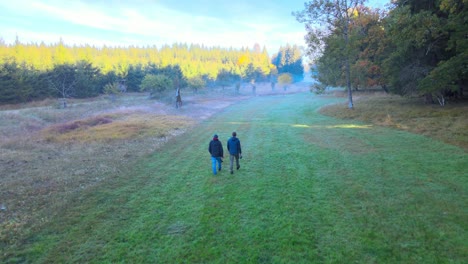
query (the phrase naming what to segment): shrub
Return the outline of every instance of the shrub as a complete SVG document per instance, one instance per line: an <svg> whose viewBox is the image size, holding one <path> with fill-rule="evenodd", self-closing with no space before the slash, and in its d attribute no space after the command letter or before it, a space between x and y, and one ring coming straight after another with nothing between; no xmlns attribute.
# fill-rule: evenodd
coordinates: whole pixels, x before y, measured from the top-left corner
<svg viewBox="0 0 468 264"><path fill-rule="evenodd" d="M278 76L278 83L282 85L285 90L291 83L292 85L293 80L292 75L288 73L283 73Z"/></svg>
<svg viewBox="0 0 468 264"><path fill-rule="evenodd" d="M140 89L142 90L140 91L146 91L150 93L150 98L155 98L159 96L164 91L169 87L172 87L172 83L171 79L164 75L159 74L155 75L149 74L150 75L146 75L142 81Z"/></svg>
<svg viewBox="0 0 468 264"><path fill-rule="evenodd" d="M114 95L118 94L119 90L118 83L114 82L113 83L109 83L104 86L104 93L108 95Z"/></svg>
<svg viewBox="0 0 468 264"><path fill-rule="evenodd" d="M318 82L313 83L310 87L310 92L317 94L323 94L325 91L327 87L323 84Z"/></svg>
<svg viewBox="0 0 468 264"><path fill-rule="evenodd" d="M206 85L204 80L200 77L193 77L188 79L188 86L193 89L196 94L200 88L201 90Z"/></svg>
<svg viewBox="0 0 468 264"><path fill-rule="evenodd" d="M292 78L291 74L287 73L283 73L278 76L278 82L281 84L291 84L292 82Z"/></svg>
<svg viewBox="0 0 468 264"><path fill-rule="evenodd" d="M104 86L104 93L109 96L109 97L111 101L115 101L116 100L116 96L119 92L119 86L117 82L112 82L114 83L109 83Z"/></svg>

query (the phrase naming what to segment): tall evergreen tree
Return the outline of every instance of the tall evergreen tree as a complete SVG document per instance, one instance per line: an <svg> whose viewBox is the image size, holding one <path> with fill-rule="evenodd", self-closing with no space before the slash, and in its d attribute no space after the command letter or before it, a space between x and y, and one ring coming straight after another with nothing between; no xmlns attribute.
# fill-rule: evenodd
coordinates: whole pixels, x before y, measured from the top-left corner
<svg viewBox="0 0 468 264"><path fill-rule="evenodd" d="M83 61L79 61L74 65L75 71L75 77L76 82L74 90L74 95L78 98L82 98L93 97L98 95L103 92L103 86L99 86L100 71L90 63Z"/></svg>
<svg viewBox="0 0 468 264"><path fill-rule="evenodd" d="M135 92L139 91L141 83L145 75L145 73L141 64L136 64L138 65L130 65L128 71L127 77L126 80L127 90Z"/></svg>
<svg viewBox="0 0 468 264"><path fill-rule="evenodd" d="M7 103L16 103L28 101L33 97L33 89L31 77L27 69L21 67L14 61L9 61L11 62L6 62L0 65L0 101Z"/></svg>

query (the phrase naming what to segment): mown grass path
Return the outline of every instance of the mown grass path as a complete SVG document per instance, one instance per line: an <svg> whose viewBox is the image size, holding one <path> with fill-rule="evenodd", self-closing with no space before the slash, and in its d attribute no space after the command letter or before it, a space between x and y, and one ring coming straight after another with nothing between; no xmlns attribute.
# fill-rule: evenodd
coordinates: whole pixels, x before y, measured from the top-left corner
<svg viewBox="0 0 468 264"><path fill-rule="evenodd" d="M229 107L193 129L171 141L152 155L133 164L124 175L119 175L77 196L69 207L56 214L52 223L37 231L25 243L24 248L8 260L45 263L308 263L468 263L467 223L468 155L461 149L409 133L326 117L317 113L318 108L337 99L316 97L310 94L295 95L258 97ZM241 162L241 169L230 176L226 158L222 172L216 176L211 175L208 143L214 133L219 135L224 147L231 131L237 131L243 147L244 158Z"/></svg>

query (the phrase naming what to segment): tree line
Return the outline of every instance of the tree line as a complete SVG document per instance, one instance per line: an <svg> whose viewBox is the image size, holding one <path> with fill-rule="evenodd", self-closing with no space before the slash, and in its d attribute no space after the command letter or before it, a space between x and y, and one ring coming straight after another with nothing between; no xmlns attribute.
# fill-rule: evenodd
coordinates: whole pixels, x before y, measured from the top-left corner
<svg viewBox="0 0 468 264"><path fill-rule="evenodd" d="M390 93L402 95L415 95L424 97L428 103L437 102L444 106L447 99L462 98L468 83L468 43L467 2L463 0L396 0L385 10L374 9L364 6L365 0L316 0L307 2L305 10L293 13L299 21L305 23L307 34L308 53L316 58L314 68L320 83L314 87L320 92L328 86L343 86L348 88L350 108L352 108L352 91L367 87L378 86ZM322 28L317 25L317 21L322 22Z"/></svg>
<svg viewBox="0 0 468 264"><path fill-rule="evenodd" d="M281 47L275 58L284 58L286 59L272 61L265 49L256 44L252 49L246 48L237 49L205 46L196 44L181 44L165 45L159 48L155 46L139 47L96 47L88 45L78 46L66 46L62 40L52 45L30 43L26 44L20 42L17 37L15 44L9 45L0 40L0 103L19 103L51 97L66 98L82 98L91 97L106 93L113 94L124 91L136 92L149 91L153 96L169 88L180 88L189 87L196 90L209 86L230 86L237 82L236 89L240 87L239 83L246 82L254 84L261 81L276 82L278 74L286 72L295 75L303 75L301 50L296 46ZM301 64L300 68L288 68L290 64Z"/></svg>

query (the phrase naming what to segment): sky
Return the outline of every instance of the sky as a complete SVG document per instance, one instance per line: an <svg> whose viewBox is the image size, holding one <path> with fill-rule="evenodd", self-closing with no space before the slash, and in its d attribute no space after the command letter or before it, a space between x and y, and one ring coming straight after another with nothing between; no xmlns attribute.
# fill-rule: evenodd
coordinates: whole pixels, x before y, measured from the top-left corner
<svg viewBox="0 0 468 264"><path fill-rule="evenodd" d="M279 51L280 46L292 45L305 46L304 38L305 32L304 25L298 22L291 13L295 11L303 11L305 0L83 0L79 1L47 0L0 0L0 39L7 44L13 44L17 37L21 43L43 43L50 44L57 43L61 40L67 45L82 45L87 44L99 47L104 45L126 47L133 45L141 47L156 45L158 48L166 44L171 45L175 43L202 44L207 47L240 48L245 47L251 49L257 43L271 55ZM391 0L368 0L368 6L383 8Z"/></svg>

